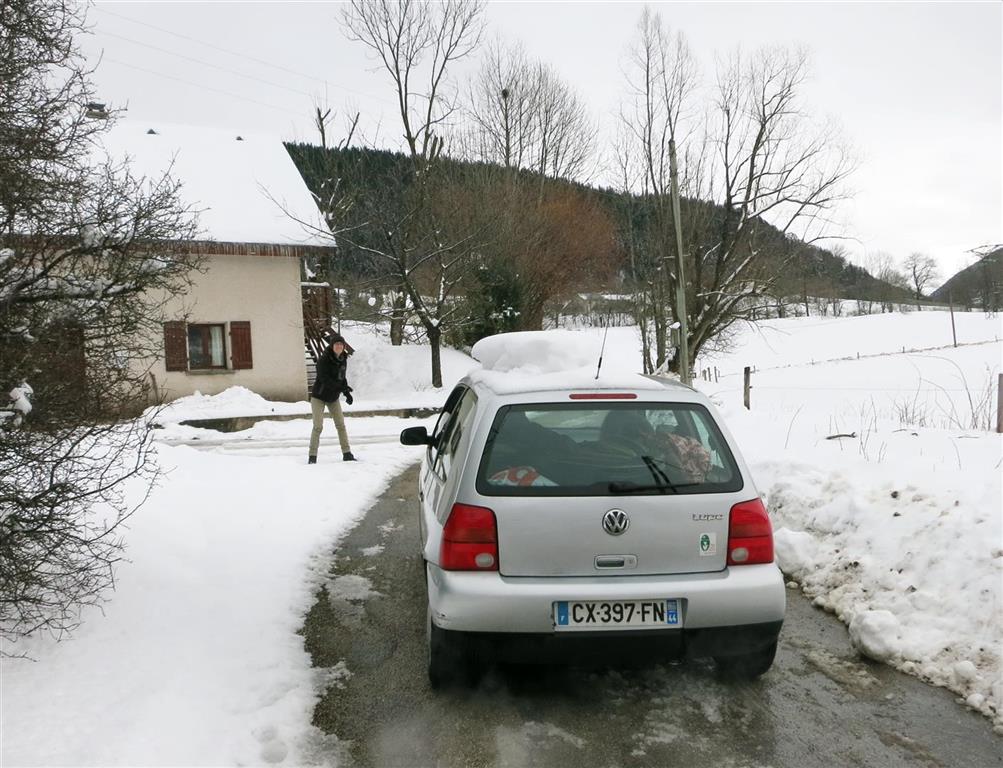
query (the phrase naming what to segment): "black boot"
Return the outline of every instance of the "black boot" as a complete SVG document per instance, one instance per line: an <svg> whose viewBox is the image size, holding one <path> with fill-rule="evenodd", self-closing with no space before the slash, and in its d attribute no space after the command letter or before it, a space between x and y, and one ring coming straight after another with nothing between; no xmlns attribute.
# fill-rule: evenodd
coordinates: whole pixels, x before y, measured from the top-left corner
<svg viewBox="0 0 1003 768"><path fill-rule="evenodd" d="M343 454L343 460L346 461L356 461L356 459L352 453L351 451L348 451Z"/></svg>
<svg viewBox="0 0 1003 768"><path fill-rule="evenodd" d="M317 462L317 456L315 455L310 455L308 458L308 464L316 464Z"/></svg>

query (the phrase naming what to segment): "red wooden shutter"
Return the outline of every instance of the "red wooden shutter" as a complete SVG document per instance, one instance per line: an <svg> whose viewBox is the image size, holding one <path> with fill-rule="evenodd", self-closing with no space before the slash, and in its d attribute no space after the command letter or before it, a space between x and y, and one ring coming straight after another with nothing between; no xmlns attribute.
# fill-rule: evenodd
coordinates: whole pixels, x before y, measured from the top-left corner
<svg viewBox="0 0 1003 768"><path fill-rule="evenodd" d="M249 321L230 321L230 330L231 354L232 367L234 370L249 369L253 368L252 361L251 330Z"/></svg>
<svg viewBox="0 0 1003 768"><path fill-rule="evenodd" d="M164 322L164 340L166 371L186 371L188 367L187 350L186 323L181 321Z"/></svg>

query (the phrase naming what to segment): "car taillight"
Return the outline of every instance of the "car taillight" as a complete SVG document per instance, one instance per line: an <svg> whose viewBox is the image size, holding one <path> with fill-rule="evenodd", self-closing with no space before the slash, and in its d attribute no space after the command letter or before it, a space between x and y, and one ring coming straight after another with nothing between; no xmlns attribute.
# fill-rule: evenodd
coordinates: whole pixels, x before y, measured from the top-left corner
<svg viewBox="0 0 1003 768"><path fill-rule="evenodd" d="M735 504L730 510L727 564L736 566L740 565L770 563L774 561L774 548L772 526L765 507L760 498Z"/></svg>
<svg viewBox="0 0 1003 768"><path fill-rule="evenodd" d="M498 571L497 529L495 516L492 510L482 507L457 503L453 506L444 528L440 549L440 567L447 570Z"/></svg>

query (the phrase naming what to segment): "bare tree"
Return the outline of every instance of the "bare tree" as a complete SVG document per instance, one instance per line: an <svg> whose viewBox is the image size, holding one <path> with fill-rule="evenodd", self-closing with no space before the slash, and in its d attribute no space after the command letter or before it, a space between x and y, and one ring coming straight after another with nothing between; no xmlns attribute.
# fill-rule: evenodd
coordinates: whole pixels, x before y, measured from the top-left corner
<svg viewBox="0 0 1003 768"><path fill-rule="evenodd" d="M909 277L895 266L895 261L892 255L886 252L876 252L868 256L866 261L868 270L875 278L881 282L879 299L882 306L882 312L891 312L895 310L896 300L901 301L907 299L910 291L910 282Z"/></svg>
<svg viewBox="0 0 1003 768"><path fill-rule="evenodd" d="M618 150L625 187L624 194L640 193L651 216L643 241L633 236L635 251L634 268L646 287L648 295L639 305L645 308L643 338L654 343L654 369L664 368L668 362L669 328L675 314L671 307L677 284L675 233L671 200L670 144L685 144L689 104L697 83L696 62L682 33L673 34L663 23L660 15L645 7L638 22L636 38L629 52L626 74L631 101L621 109L622 136ZM646 343L643 355L646 369L652 353ZM650 336L647 327L648 318L652 326Z"/></svg>
<svg viewBox="0 0 1003 768"><path fill-rule="evenodd" d="M444 141L438 131L455 111L456 94L447 77L452 65L472 52L480 40L484 3L480 0L446 0L440 4L421 0L353 0L343 13L343 22L351 38L371 48L394 83L403 133L412 167L406 177L396 173L385 180L401 193L387 196L399 202L391 208L384 202L370 207L373 217L368 221L369 237L359 237L357 232L347 236L356 246L384 262L392 271L401 295L407 297L412 312L424 329L431 346L433 386L442 386L440 353L447 288L454 284L454 273L464 271L463 260L471 253L469 237L447 242L438 221L434 204L435 185L441 181L440 160ZM434 270L438 275L429 282L437 288L430 297L421 291L416 276ZM405 308L402 302L392 323L403 324Z"/></svg>
<svg viewBox="0 0 1003 768"><path fill-rule="evenodd" d="M535 72L521 44L506 46L496 39L487 47L480 69L471 86L468 99L470 116L474 127L465 155L470 159L496 163L508 168L522 169L529 166L539 127L535 114L537 99L534 86Z"/></svg>
<svg viewBox="0 0 1003 768"><path fill-rule="evenodd" d="M342 13L343 23L351 39L362 43L372 50L393 81L405 140L410 155L419 168L434 160L442 149L442 136L435 131L450 119L456 108L456 94L446 75L453 63L469 55L480 42L484 0L446 0L438 4L424 0L352 0Z"/></svg>
<svg viewBox="0 0 1003 768"><path fill-rule="evenodd" d="M46 629L58 635L76 626L80 606L100 602L103 591L113 583L113 564L122 556L118 529L135 508L123 495L124 481L138 477L151 481L157 470L148 460L150 424L142 420L119 420L148 402L148 362L159 354L163 301L184 288L198 260L169 244L195 235L195 218L178 200L178 185L167 177L152 180L134 177L124 163L100 159L101 136L110 118L103 105L94 103L89 76L74 42L86 24L82 7L67 0L8 0L0 10L2 92L0 96L0 278L0 391L12 393L13 407L0 412L0 636L10 640Z"/></svg>
<svg viewBox="0 0 1003 768"><path fill-rule="evenodd" d="M903 269L908 277L917 304L917 308L921 309L920 303L928 286L939 278L939 270L936 261L931 257L918 252L914 252L904 259Z"/></svg>
<svg viewBox="0 0 1003 768"><path fill-rule="evenodd" d="M550 65L530 61L521 45L505 46L497 39L488 49L470 91L469 110L475 130L472 159L500 164L505 167L532 171L541 177L573 179L586 182L593 173L597 128L582 100Z"/></svg>
<svg viewBox="0 0 1003 768"><path fill-rule="evenodd" d="M666 299L674 294L674 275L669 263L671 224L666 216L669 149L672 142L681 148L682 236L684 243L689 350L694 359L705 344L739 320L749 319L776 277L776 262L765 249L765 224L808 243L824 238L834 204L846 195L843 186L854 164L831 126L813 127L799 103L800 89L807 75L807 56L801 51L765 49L747 59L736 52L719 65L713 98L704 121L688 120L686 107L695 87L695 70L683 37L669 34L656 13L643 12L628 75L635 101L624 119L642 152L647 172L646 194L654 214ZM662 344L656 323L656 345Z"/></svg>

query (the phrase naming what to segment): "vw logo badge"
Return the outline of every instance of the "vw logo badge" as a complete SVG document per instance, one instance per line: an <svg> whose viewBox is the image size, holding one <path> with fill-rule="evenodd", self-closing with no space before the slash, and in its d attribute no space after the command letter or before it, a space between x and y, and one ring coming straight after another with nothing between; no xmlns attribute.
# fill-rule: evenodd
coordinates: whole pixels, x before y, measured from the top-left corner
<svg viewBox="0 0 1003 768"><path fill-rule="evenodd" d="M602 521L603 528L608 534L616 536L623 534L628 529L630 522L628 515L622 509L611 509L604 514Z"/></svg>

